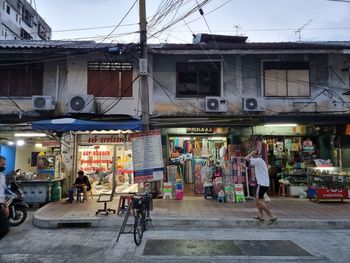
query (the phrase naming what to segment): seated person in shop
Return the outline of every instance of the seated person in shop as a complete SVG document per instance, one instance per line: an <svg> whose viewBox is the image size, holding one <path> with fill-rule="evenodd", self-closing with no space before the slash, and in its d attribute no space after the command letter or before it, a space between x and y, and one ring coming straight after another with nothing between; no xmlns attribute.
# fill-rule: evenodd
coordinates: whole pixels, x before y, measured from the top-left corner
<svg viewBox="0 0 350 263"><path fill-rule="evenodd" d="M79 172L78 170L78 176L75 181L73 185L75 189L81 189L79 190L83 193L84 199L82 200L87 200L87 192L91 190L91 185L89 179L85 174L84 176L84 172L80 170Z"/></svg>

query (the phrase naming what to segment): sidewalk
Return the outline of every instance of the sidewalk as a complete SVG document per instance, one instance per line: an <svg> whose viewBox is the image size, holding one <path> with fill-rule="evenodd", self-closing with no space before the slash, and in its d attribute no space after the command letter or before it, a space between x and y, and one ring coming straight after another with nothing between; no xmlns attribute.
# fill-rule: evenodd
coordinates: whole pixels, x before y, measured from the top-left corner
<svg viewBox="0 0 350 263"><path fill-rule="evenodd" d="M210 199L205 200L201 195L200 197L185 197L183 201L156 199L154 201L154 208L151 214L154 227L158 229L179 229L199 228L254 227L292 228L321 229L350 229L350 201L338 202L333 201L329 202L316 203L308 200L290 197L272 197L271 206L278 219L275 223L269 224L267 217L264 223L252 218L257 215L257 210L255 207L255 201L251 200L240 203L220 203ZM33 224L38 227L49 228L68 226L116 227L120 226L123 220L123 215L110 214L107 216L103 214L95 215L96 210L103 207L103 203L97 203L95 198L83 203L78 203L68 204L63 200L46 204L45 206L36 211L34 215ZM107 204L109 208L117 209L118 201L119 197Z"/></svg>

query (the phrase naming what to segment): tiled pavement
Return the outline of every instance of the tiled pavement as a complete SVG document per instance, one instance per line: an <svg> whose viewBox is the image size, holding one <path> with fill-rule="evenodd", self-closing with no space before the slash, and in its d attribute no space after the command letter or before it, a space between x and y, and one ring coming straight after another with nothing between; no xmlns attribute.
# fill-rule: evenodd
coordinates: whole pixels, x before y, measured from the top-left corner
<svg viewBox="0 0 350 263"><path fill-rule="evenodd" d="M210 199L205 200L201 195L197 197L185 197L182 201L174 200L166 200L158 199L154 200L154 208L151 214L154 222L159 227L175 227L188 226L199 227L203 224L209 224L214 227L235 227L260 226L261 223L252 218L258 213L255 205L255 201L251 200L240 203L220 203ZM350 229L350 201L338 202L333 201L317 203L304 199L289 197L272 197L272 201L270 205L278 219L273 225L277 227L316 228L346 228ZM56 227L60 223L91 223L92 226L104 227L121 225L124 216L118 216L114 214L107 215L94 215L98 208L102 208L103 204L96 202L96 199L89 199L88 202L68 204L63 200L56 202L49 203L37 211L34 216L34 225L41 227L46 227L51 228ZM117 210L118 199L115 199L107 206ZM268 220L265 220L264 225L268 224Z"/></svg>

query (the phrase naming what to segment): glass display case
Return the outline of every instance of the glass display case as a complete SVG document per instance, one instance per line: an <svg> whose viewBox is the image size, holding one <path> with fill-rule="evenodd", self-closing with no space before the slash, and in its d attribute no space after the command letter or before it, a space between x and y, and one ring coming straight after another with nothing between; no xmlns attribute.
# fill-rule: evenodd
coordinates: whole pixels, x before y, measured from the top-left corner
<svg viewBox="0 0 350 263"><path fill-rule="evenodd" d="M350 168L330 167L313 167L307 169L308 187L307 193L309 199L317 200L324 199L338 199L342 200L344 199L348 199L350 195L349 191L350 187Z"/></svg>

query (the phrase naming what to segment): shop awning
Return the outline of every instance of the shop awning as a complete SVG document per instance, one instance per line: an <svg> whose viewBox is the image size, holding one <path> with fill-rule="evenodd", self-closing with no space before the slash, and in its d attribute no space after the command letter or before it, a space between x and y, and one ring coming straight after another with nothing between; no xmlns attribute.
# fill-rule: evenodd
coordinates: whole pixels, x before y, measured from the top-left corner
<svg viewBox="0 0 350 263"><path fill-rule="evenodd" d="M92 131L97 130L95 131L108 130L142 130L142 124L140 120L136 120L134 119L130 120L110 121L94 121L80 120L72 118L61 118L63 119L58 119L35 121L32 124L32 130L45 130L57 132L78 131Z"/></svg>

